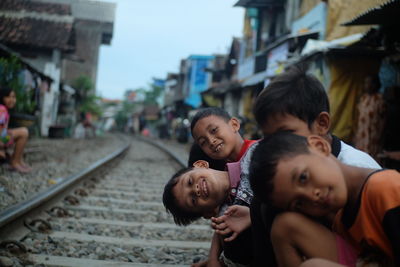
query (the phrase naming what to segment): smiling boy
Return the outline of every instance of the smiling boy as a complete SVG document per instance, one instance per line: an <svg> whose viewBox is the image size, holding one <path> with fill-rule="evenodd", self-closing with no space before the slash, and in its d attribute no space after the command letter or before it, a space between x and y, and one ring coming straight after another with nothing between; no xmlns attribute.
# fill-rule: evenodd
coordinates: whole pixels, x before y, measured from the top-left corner
<svg viewBox="0 0 400 267"><path fill-rule="evenodd" d="M210 218L217 215L221 205L225 202L229 195L230 184L229 179L228 172L224 171L219 171L208 168L208 162L200 160L194 163L194 168L191 168L186 172L177 177L176 185L172 189L172 195L174 196L176 203L183 211L188 213L199 214L200 217Z"/></svg>
<svg viewBox="0 0 400 267"><path fill-rule="evenodd" d="M247 216L240 216L239 220L241 225L245 224L244 228L248 228L250 224L250 218L248 215L248 210L253 194L250 188L247 172L244 176L240 166L241 161L227 164L227 171L221 171L209 168L208 162L201 160L197 160L193 165L194 167L185 168L173 175L164 188L163 201L167 211L173 215L175 223L179 225L187 225L201 217L208 218L222 214L227 207L231 205L239 205L247 210ZM250 228L242 233L233 233L235 240L230 242L226 242L219 237L219 234L214 233L209 256L208 264L220 264L220 255L223 250L224 254L222 258L225 263L228 261L246 265L250 263L252 254L251 251ZM240 248L240 253L234 252ZM232 246L232 242L238 245ZM242 217L249 218L246 220Z"/></svg>
<svg viewBox="0 0 400 267"><path fill-rule="evenodd" d="M288 132L281 132L271 135L259 143L252 156L250 171L251 186L256 196L262 201L282 211L297 212L315 218L325 218L331 216L335 216L333 227L336 231L356 248L358 253L374 250L386 259L394 261L396 266L400 266L400 231L398 227L400 223L400 174L393 170L378 170L356 167L344 164L331 155L331 146L323 137L313 135L308 137L298 136ZM312 258L320 255L319 246L317 242L312 243L313 248L279 242L273 242L275 252L279 262L284 250L286 257L283 261L297 266L301 263L303 258ZM325 259L336 261L341 255L331 255ZM329 231L325 231L318 238L322 240L327 236L331 235ZM331 247L337 247L332 242Z"/></svg>
<svg viewBox="0 0 400 267"><path fill-rule="evenodd" d="M196 113L191 122L191 132L194 140L210 158L218 160L225 160L228 162L235 162L240 160L247 150L255 141L243 139L239 132L240 127L240 123L238 119L229 115L230 114L223 109L218 107L211 107L202 109Z"/></svg>

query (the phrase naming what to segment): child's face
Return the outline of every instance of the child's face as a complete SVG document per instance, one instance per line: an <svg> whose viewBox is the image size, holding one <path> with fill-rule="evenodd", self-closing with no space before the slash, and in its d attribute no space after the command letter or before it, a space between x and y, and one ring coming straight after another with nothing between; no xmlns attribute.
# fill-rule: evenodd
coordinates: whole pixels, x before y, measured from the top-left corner
<svg viewBox="0 0 400 267"><path fill-rule="evenodd" d="M3 102L6 107L10 109L14 107L16 102L16 96L14 92L15 91L11 91L9 95L4 97L3 98Z"/></svg>
<svg viewBox="0 0 400 267"><path fill-rule="evenodd" d="M195 141L208 156L214 159L227 159L232 158L232 154L236 151L235 150L237 143L237 138L238 132L240 125L237 119L232 118L227 122L223 119L214 115L202 118L198 121L193 129L192 133Z"/></svg>
<svg viewBox="0 0 400 267"><path fill-rule="evenodd" d="M340 167L332 157L328 154L324 154L314 148L310 148L310 154L303 154L292 157L288 157L280 159L277 165L277 171L274 178L274 191L272 195L272 199L274 206L284 210L295 211L315 217L322 217L332 213L335 213L347 203L347 187Z"/></svg>
<svg viewBox="0 0 400 267"><path fill-rule="evenodd" d="M266 122L262 125L261 129L264 135L269 135L279 131L290 131L298 135L304 136L308 136L314 134L319 134L312 125L311 130L306 122L292 115L285 113L278 113L268 118Z"/></svg>
<svg viewBox="0 0 400 267"><path fill-rule="evenodd" d="M196 167L180 176L178 182L173 189L173 194L177 200L178 206L187 211L198 213L207 218L214 216L218 213L219 206L224 202L227 196L225 188L221 178L215 176L215 172L213 169Z"/></svg>

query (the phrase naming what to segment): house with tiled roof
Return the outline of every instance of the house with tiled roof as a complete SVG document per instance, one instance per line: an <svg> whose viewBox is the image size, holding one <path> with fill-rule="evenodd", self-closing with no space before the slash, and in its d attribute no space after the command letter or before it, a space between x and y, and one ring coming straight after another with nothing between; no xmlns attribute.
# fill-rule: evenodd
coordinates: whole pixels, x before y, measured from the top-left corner
<svg viewBox="0 0 400 267"><path fill-rule="evenodd" d="M110 45L112 40L115 15L116 4L114 3L89 0L32 0L38 3L50 3L70 6L70 10L74 20L74 37L76 41L73 54L67 58L63 60L63 69L62 78L65 82L70 84L78 77L83 74L89 77L96 88L98 58L101 45Z"/></svg>
<svg viewBox="0 0 400 267"><path fill-rule="evenodd" d="M71 0L0 0L0 44L5 45L17 54L26 62L51 78L53 82L47 90L41 91L41 111L40 126L42 135L47 136L49 127L57 122L59 96L63 94L66 88L77 78L82 75L88 76L95 86L97 78L97 68L100 45L110 45L113 34L113 26L115 14L115 4L96 1L81 0L77 1Z"/></svg>
<svg viewBox="0 0 400 267"><path fill-rule="evenodd" d="M40 102L40 127L42 135L47 136L49 127L56 122L57 108L57 104L61 79L61 66L63 56L74 51L75 43L73 28L74 20L72 15L70 6L66 4L42 3L25 0L2 0L0 3L0 43L11 49L23 60L52 79L51 85L40 89L35 93L39 95L38 99ZM34 87L34 76L28 79L33 80L32 87Z"/></svg>

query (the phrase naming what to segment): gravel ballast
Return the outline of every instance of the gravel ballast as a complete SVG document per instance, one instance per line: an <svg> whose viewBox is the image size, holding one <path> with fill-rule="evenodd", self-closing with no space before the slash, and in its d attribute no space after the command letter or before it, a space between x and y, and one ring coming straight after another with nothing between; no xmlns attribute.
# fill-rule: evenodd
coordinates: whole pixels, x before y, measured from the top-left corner
<svg viewBox="0 0 400 267"><path fill-rule="evenodd" d="M33 197L36 194L45 190L54 184L69 176L74 174L113 152L123 146L124 136L108 134L104 136L87 139L30 139L26 149L25 160L34 170L27 174L22 174L10 170L8 164L4 163L1 165L0 184L0 212L11 206Z"/></svg>

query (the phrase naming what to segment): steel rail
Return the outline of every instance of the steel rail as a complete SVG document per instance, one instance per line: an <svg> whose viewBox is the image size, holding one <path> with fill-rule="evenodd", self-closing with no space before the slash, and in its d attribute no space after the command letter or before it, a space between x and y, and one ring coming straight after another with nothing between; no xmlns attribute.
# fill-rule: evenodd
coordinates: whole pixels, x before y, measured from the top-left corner
<svg viewBox="0 0 400 267"><path fill-rule="evenodd" d="M13 206L0 213L0 228L19 218L36 208L49 201L79 182L88 175L92 173L99 168L104 165L110 162L127 151L131 144L129 143L118 150L100 160L97 161L91 165L87 168L77 173L67 177L61 182L52 186L44 192L40 193L29 199Z"/></svg>
<svg viewBox="0 0 400 267"><path fill-rule="evenodd" d="M183 161L180 157L170 150L165 146L163 144L152 139L139 136L138 135L138 139L153 145L160 149L172 157L182 168L187 166L187 163Z"/></svg>

